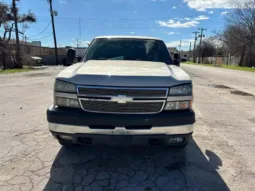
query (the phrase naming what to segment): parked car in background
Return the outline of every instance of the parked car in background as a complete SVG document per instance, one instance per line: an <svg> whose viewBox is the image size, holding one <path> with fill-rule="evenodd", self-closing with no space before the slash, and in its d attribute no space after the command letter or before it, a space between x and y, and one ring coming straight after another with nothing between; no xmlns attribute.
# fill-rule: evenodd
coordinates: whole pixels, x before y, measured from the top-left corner
<svg viewBox="0 0 255 191"><path fill-rule="evenodd" d="M166 46L164 42L158 38L148 37L122 36L96 37L89 47L82 61L64 69L56 78L54 89L54 103L47 109L47 119L49 123L49 130L62 146L68 146L76 144L91 145L139 145L162 146L172 146L185 147L192 135L195 121L195 116L192 106L193 99L192 82L187 73L180 68L174 65Z"/></svg>
<svg viewBox="0 0 255 191"><path fill-rule="evenodd" d="M184 55L181 59L181 62L187 62L187 58L188 60L187 55Z"/></svg>

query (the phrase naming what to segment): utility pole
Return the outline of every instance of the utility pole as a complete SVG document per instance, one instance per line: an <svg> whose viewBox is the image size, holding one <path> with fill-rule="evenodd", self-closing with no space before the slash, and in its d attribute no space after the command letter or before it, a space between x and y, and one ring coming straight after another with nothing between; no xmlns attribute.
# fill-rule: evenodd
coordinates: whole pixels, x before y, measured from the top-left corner
<svg viewBox="0 0 255 191"><path fill-rule="evenodd" d="M25 56L27 62L27 36L25 34Z"/></svg>
<svg viewBox="0 0 255 191"><path fill-rule="evenodd" d="M81 40L81 18L79 16L79 40Z"/></svg>
<svg viewBox="0 0 255 191"><path fill-rule="evenodd" d="M181 56L181 51L182 43L182 39L180 42L179 48L180 58Z"/></svg>
<svg viewBox="0 0 255 191"><path fill-rule="evenodd" d="M56 14L56 13L57 12L53 11L52 4L52 0L48 0L48 1L50 5L50 12L52 24L53 33L54 39L55 53L56 61L56 65L59 65L58 58L58 52L57 43L55 30L54 17Z"/></svg>
<svg viewBox="0 0 255 191"><path fill-rule="evenodd" d="M16 4L16 0L12 0L13 11L15 26L16 42L16 67L21 68L22 68L22 65L20 52L19 35L18 24L17 11Z"/></svg>
<svg viewBox="0 0 255 191"><path fill-rule="evenodd" d="M199 31L201 31L200 36L199 34L200 42L200 46L199 55L199 59L198 63L201 63L202 51L202 42L204 35L203 36L203 31L207 30L203 28L200 28Z"/></svg>
<svg viewBox="0 0 255 191"><path fill-rule="evenodd" d="M196 49L196 45L198 32L197 31L192 33L196 34L195 35L195 39L193 51L193 62L196 63L196 54L195 53Z"/></svg>
<svg viewBox="0 0 255 191"><path fill-rule="evenodd" d="M79 48L79 39L77 37L77 48Z"/></svg>
<svg viewBox="0 0 255 191"><path fill-rule="evenodd" d="M192 43L190 41L189 53L189 58L190 56Z"/></svg>

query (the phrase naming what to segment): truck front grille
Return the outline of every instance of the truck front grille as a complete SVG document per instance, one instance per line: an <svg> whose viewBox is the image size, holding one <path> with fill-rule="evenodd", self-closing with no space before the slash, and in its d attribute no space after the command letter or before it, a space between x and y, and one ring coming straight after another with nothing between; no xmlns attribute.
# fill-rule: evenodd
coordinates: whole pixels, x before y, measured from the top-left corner
<svg viewBox="0 0 255 191"><path fill-rule="evenodd" d="M139 98L165 98L167 97L168 89L166 88L132 88L104 87L83 86L78 87L78 92L79 96L92 97L109 97L121 95L124 95L128 97Z"/></svg>
<svg viewBox="0 0 255 191"><path fill-rule="evenodd" d="M152 113L156 113L160 112L163 108L165 102L164 100L158 101L147 101L145 102L141 101L137 101L124 103L120 103L109 101L100 100L80 99L81 107L82 105L83 110L91 112L106 113L115 113L134 114L138 113L139 114Z"/></svg>

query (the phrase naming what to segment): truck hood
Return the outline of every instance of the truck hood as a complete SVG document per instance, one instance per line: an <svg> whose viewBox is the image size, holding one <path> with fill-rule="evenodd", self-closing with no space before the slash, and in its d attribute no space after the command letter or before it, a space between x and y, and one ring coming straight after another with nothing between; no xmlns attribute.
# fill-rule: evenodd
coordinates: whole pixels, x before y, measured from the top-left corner
<svg viewBox="0 0 255 191"><path fill-rule="evenodd" d="M181 68L171 65L166 65L165 63L157 62L136 61L110 60L91 60L84 63L78 63L71 66L62 71L56 78L59 79L70 82L75 84L84 85L114 86L145 87L167 87L183 83L187 83L191 82L190 77Z"/></svg>

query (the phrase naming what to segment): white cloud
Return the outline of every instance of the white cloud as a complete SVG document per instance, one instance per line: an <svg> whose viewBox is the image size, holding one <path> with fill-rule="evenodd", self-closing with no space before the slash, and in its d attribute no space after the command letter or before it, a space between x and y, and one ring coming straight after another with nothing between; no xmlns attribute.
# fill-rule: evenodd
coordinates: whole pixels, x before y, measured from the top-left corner
<svg viewBox="0 0 255 191"><path fill-rule="evenodd" d="M182 42L182 48L186 49L185 48L186 46L186 48L190 46L190 42L193 42L195 40L193 39L183 39ZM174 41L166 43L167 47L178 47L180 45L180 41Z"/></svg>
<svg viewBox="0 0 255 191"><path fill-rule="evenodd" d="M190 8L195 9L199 11L205 11L207 9L213 9L222 8L227 9L234 8L237 3L240 3L240 0L183 0L184 3L188 3L187 4ZM245 0L243 1L247 1L249 0Z"/></svg>
<svg viewBox="0 0 255 191"><path fill-rule="evenodd" d="M192 20L198 21L203 20L208 20L210 18L207 16L201 15L197 17Z"/></svg>
<svg viewBox="0 0 255 191"><path fill-rule="evenodd" d="M189 21L181 23L180 21L178 21L170 20L166 22L164 21L157 21L158 24L163 27L174 28L188 28L197 26L200 23L197 21Z"/></svg>
<svg viewBox="0 0 255 191"><path fill-rule="evenodd" d="M168 35L170 35L181 34L179 32L169 32Z"/></svg>
<svg viewBox="0 0 255 191"><path fill-rule="evenodd" d="M173 6L172 9L177 9L177 7L175 6Z"/></svg>
<svg viewBox="0 0 255 191"><path fill-rule="evenodd" d="M187 17L186 17L183 19L173 20L171 19L167 21L157 21L155 22L159 24L159 25L163 27L174 28L186 28L195 27L201 23L198 21L207 20L209 19L209 17L202 15L201 15L197 17L192 19ZM187 21L182 22L180 21L185 20Z"/></svg>
<svg viewBox="0 0 255 191"><path fill-rule="evenodd" d="M225 12L221 12L221 15L225 15L228 14L228 11L223 11Z"/></svg>
<svg viewBox="0 0 255 191"><path fill-rule="evenodd" d="M67 2L67 0L59 0L59 3L62 4L66 4Z"/></svg>
<svg viewBox="0 0 255 191"><path fill-rule="evenodd" d="M82 45L86 45L90 44L90 41L79 41L79 44Z"/></svg>
<svg viewBox="0 0 255 191"><path fill-rule="evenodd" d="M212 14L214 13L214 11L210 11L207 13Z"/></svg>

